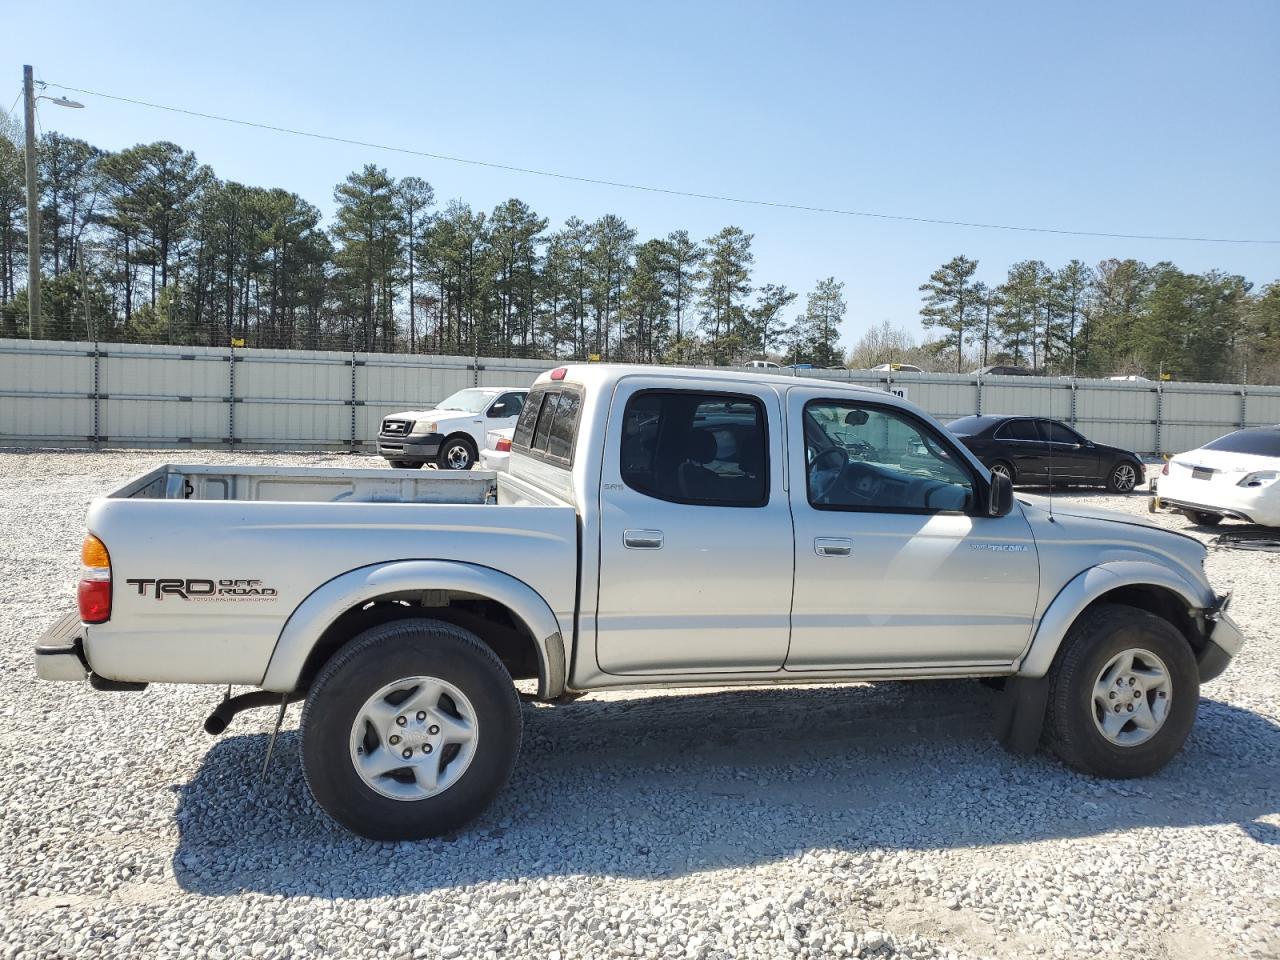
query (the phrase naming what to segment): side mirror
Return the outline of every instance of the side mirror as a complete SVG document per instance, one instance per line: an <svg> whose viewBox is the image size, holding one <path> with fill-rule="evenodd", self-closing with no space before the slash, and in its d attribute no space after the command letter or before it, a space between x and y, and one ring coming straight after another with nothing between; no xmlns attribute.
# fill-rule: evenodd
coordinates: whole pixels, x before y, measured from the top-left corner
<svg viewBox="0 0 1280 960"><path fill-rule="evenodd" d="M503 417L507 415L507 409L505 404L499 403L490 407L488 414L491 417Z"/></svg>
<svg viewBox="0 0 1280 960"><path fill-rule="evenodd" d="M864 425L868 422L869 416L865 410L851 410L846 415L844 419L844 424L852 426L860 426Z"/></svg>
<svg viewBox="0 0 1280 960"><path fill-rule="evenodd" d="M1011 511L1013 506L1013 486L1011 480L1002 474L991 473L990 494L988 509L988 516L997 517L1008 515Z"/></svg>

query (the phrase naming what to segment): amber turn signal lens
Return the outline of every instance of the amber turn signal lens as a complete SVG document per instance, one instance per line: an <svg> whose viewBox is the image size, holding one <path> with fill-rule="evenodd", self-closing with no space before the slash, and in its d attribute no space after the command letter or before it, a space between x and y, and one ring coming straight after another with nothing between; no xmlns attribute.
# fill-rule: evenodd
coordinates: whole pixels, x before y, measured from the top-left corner
<svg viewBox="0 0 1280 960"><path fill-rule="evenodd" d="M81 552L81 560L84 567L97 568L105 568L110 566L109 554L104 544L95 535L87 534L83 542Z"/></svg>

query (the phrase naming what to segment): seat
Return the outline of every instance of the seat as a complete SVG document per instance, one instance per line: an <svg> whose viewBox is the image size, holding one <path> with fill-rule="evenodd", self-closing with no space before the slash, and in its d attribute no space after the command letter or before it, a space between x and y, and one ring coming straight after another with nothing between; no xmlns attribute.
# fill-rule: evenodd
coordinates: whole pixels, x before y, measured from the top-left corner
<svg viewBox="0 0 1280 960"><path fill-rule="evenodd" d="M720 482L718 475L704 465L716 459L718 446L715 436L711 431L702 429L691 431L685 444L684 459L678 467L677 476L680 494L684 499L697 500L714 499Z"/></svg>

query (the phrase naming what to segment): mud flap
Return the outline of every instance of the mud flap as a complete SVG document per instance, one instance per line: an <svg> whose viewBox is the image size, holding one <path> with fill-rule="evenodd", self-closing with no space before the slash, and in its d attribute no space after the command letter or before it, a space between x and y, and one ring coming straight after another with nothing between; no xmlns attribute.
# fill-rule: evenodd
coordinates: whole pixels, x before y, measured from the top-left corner
<svg viewBox="0 0 1280 960"><path fill-rule="evenodd" d="M1032 678L1014 676L1008 678L997 717L997 734L1004 747L1014 754L1029 755L1035 752L1039 745L1047 708L1049 686L1048 677Z"/></svg>

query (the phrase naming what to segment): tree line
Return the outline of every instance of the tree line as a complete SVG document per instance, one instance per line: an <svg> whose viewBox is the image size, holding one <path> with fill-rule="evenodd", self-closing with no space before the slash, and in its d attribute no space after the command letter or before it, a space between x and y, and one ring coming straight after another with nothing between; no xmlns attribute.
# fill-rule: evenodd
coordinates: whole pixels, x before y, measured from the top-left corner
<svg viewBox="0 0 1280 960"><path fill-rule="evenodd" d="M962 371L990 364L1011 364L1050 374L1168 373L1180 379L1280 380L1280 282L1257 291L1242 277L1221 272L1187 274L1172 264L1109 259L1090 267L1078 259L1056 268L1034 259L1013 264L999 281L978 280L978 261L961 255L938 267L920 288L924 342L917 343L902 322L873 327L847 355L839 339L847 308L841 281L820 279L802 300L784 285L757 280L751 235L732 224L701 240L684 229L645 239L616 214L589 221L572 216L557 228L516 197L484 212L456 199L441 204L431 183L367 164L334 187L335 213L327 225L318 208L293 192L221 180L191 152L165 141L113 152L52 131L38 140L44 335L49 338L294 348L733 365L757 357L824 367L898 362ZM0 129L0 336L27 336L25 192L22 149L11 129Z"/></svg>
<svg viewBox="0 0 1280 960"><path fill-rule="evenodd" d="M803 309L796 309L797 294L781 284L756 284L751 235L731 225L702 240L682 230L643 240L621 217L609 213L590 222L573 216L557 229L516 197L485 213L457 199L438 205L433 185L417 177L395 178L373 164L352 173L334 189L335 214L327 226L316 207L294 193L221 180L191 152L164 141L112 152L51 132L38 144L44 337L214 345L244 340L249 346L725 364L772 355L823 366L843 362L838 331L846 310L841 284L831 277L818 282ZM0 136L0 336L26 336L24 179L21 147Z"/></svg>
<svg viewBox="0 0 1280 960"><path fill-rule="evenodd" d="M977 279L978 261L961 255L938 267L922 286L921 323L936 339L922 347L882 329L873 332L881 351L888 343L900 353L945 360L959 370L967 365L1016 365L1044 374L1091 376L1135 374L1154 379L1162 375L1182 380L1280 382L1280 283L1274 281L1256 293L1244 277L1214 270L1201 274L1186 273L1167 261L1151 265L1132 259L1105 259L1092 268L1076 258L1055 270L1038 259L1013 263L1003 280L992 285Z"/></svg>

